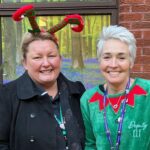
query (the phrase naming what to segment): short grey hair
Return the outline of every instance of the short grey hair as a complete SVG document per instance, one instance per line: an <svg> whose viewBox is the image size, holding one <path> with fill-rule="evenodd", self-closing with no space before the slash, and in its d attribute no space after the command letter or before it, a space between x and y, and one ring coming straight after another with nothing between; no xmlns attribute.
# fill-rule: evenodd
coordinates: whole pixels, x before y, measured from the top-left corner
<svg viewBox="0 0 150 150"><path fill-rule="evenodd" d="M127 28L120 26L115 25L111 25L107 27L104 27L101 33L97 43L97 56L100 62L100 59L103 49L104 44L107 40L112 39L116 39L126 43L129 47L129 50L131 58L130 59L132 64L134 64L134 63L136 56L136 40L133 34L133 33L130 32Z"/></svg>

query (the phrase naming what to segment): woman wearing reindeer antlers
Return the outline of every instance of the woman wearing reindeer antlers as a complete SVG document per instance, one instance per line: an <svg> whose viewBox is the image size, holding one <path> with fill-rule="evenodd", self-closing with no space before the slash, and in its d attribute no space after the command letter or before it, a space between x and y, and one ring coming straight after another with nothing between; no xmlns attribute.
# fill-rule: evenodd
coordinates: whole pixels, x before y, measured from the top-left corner
<svg viewBox="0 0 150 150"><path fill-rule="evenodd" d="M69 15L65 17L63 21L59 24L46 31L41 31L35 20L33 5L28 5L22 7L13 14L13 20L18 21L22 20L22 15L27 16L33 29L24 35L21 46L23 55L23 65L26 71L21 77L3 86L0 92L0 150L80 150L84 149L84 128L80 108L80 104L79 100L85 89L81 82L73 82L69 80L60 72L62 59L59 51L59 46L55 37L54 33L62 28L69 23L77 25L71 28L73 31L80 32L84 28L82 17L79 15Z"/></svg>

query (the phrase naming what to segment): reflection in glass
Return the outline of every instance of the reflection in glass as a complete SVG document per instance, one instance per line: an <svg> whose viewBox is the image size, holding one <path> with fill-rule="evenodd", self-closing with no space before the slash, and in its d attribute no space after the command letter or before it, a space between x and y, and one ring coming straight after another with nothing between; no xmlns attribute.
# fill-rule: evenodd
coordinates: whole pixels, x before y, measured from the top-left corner
<svg viewBox="0 0 150 150"><path fill-rule="evenodd" d="M71 30L70 25L66 26L55 34L58 39L60 48L60 52L63 58L62 72L71 80L79 80L83 82L87 88L91 87L99 83L103 82L102 76L99 71L98 64L96 56L96 42L101 30L103 26L106 26L110 24L110 15L97 15L93 16L83 16L85 23L84 30L80 33L76 33ZM21 64L21 53L20 48L21 38L24 33L31 29L31 28L27 18L18 23L14 22L11 18L7 17L2 18L2 41L3 63L3 73L4 83L8 82L16 78L22 74L24 70ZM41 29L49 30L49 28L63 20L64 16L47 16L42 17L37 17L37 21Z"/></svg>

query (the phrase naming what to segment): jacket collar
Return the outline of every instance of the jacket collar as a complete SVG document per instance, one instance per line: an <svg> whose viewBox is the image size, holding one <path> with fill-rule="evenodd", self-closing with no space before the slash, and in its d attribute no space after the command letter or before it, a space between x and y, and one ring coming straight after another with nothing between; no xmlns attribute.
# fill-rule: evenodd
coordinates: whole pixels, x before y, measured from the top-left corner
<svg viewBox="0 0 150 150"><path fill-rule="evenodd" d="M70 94L81 94L83 89L82 88L81 83L79 81L75 82L68 79L61 73L60 74L58 78L58 81L59 87L64 86L66 84L69 90Z"/></svg>
<svg viewBox="0 0 150 150"><path fill-rule="evenodd" d="M33 82L33 81L29 76L27 72L26 72L18 79L17 86L17 92L18 98L24 100L29 99L35 96L39 96L43 94L41 93L44 93L44 89Z"/></svg>
<svg viewBox="0 0 150 150"><path fill-rule="evenodd" d="M36 96L40 96L44 95L45 91L45 90L34 82L29 76L27 72L26 72L18 79L17 84L17 94L19 99L24 100L29 99ZM66 85L69 89L70 94L80 94L81 92L79 88L77 88L77 85L73 82L69 80L61 73L60 74L58 78L58 82L59 86L61 86Z"/></svg>

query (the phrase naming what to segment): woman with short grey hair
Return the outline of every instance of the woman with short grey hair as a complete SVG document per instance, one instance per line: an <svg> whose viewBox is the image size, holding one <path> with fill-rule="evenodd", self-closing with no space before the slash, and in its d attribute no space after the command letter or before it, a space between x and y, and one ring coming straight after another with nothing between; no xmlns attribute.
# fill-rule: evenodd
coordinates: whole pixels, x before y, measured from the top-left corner
<svg viewBox="0 0 150 150"><path fill-rule="evenodd" d="M97 48L97 56L99 59L102 52L104 44L104 42L110 39L117 39L128 44L129 48L130 56L131 54L131 59L132 63L134 63L136 56L136 40L133 34L134 33L129 32L129 30L124 27L115 25L114 26L104 27L102 33L100 34L100 38L98 39Z"/></svg>
<svg viewBox="0 0 150 150"><path fill-rule="evenodd" d="M140 78L131 78L130 71L134 64L136 52L136 41L133 34L127 29L123 27L114 25L114 26L105 27L102 32L98 41L97 47L97 51L99 62L99 66L100 70L104 77L105 83L97 86L84 92L83 96L81 98L81 109L83 117L85 128L86 139L85 144L85 150L137 150L150 150L150 116L149 118L150 111L150 81Z"/></svg>

